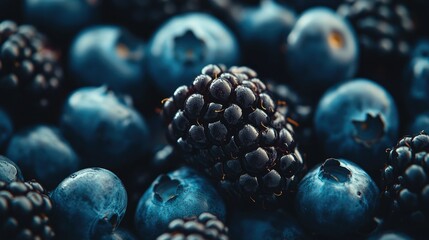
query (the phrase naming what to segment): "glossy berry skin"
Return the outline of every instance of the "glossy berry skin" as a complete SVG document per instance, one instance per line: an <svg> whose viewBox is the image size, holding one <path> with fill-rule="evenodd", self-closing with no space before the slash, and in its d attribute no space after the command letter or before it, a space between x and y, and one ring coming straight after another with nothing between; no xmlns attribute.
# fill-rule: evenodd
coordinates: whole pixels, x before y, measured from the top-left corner
<svg viewBox="0 0 429 240"><path fill-rule="evenodd" d="M0 97L1 106L5 107L13 116L16 126L18 121L26 123L38 120L38 121L51 119L58 112L64 87L64 81L63 71L60 61L60 53L52 47L52 44L47 37L31 25L19 25L12 21L5 20L0 23L0 46L1 50L0 55Z"/></svg>
<svg viewBox="0 0 429 240"><path fill-rule="evenodd" d="M0 181L2 182L9 183L13 181L24 181L24 179L20 169L14 162L3 156L0 156Z"/></svg>
<svg viewBox="0 0 429 240"><path fill-rule="evenodd" d="M170 222L175 219L196 216L204 212L208 212L218 217L221 221L225 221L226 210L223 200L215 189L205 177L193 169L187 167L183 167L175 171L165 174L159 176L142 196L137 207L135 218L135 225L140 237L150 240L154 239L166 231Z"/></svg>
<svg viewBox="0 0 429 240"><path fill-rule="evenodd" d="M356 79L336 86L326 92L319 102L315 115L314 124L318 140L324 150L326 155L334 157L342 157L357 163L362 167L368 170L380 169L384 164L386 158L385 149L392 145L397 137L398 133L398 112L394 102L390 94L379 85L371 81L364 79Z"/></svg>
<svg viewBox="0 0 429 240"><path fill-rule="evenodd" d="M87 1L89 0L57 0L53 1L49 0L24 0L23 3L24 19L28 22L30 22L51 35L56 35L56 37L60 36L69 35L69 36L85 26L95 22L98 18L98 14L97 9L101 1L97 0Z"/></svg>
<svg viewBox="0 0 429 240"><path fill-rule="evenodd" d="M4 147L7 143L12 135L13 131L13 123L9 116L7 112L0 108L0 147Z"/></svg>
<svg viewBox="0 0 429 240"><path fill-rule="evenodd" d="M20 167L27 179L35 179L45 186L49 190L54 189L65 177L78 170L80 162L79 158L69 144L64 138L57 127L42 125L37 125L18 132L13 136L8 146L6 154L12 160Z"/></svg>
<svg viewBox="0 0 429 240"><path fill-rule="evenodd" d="M258 210L254 209L250 211L238 210L233 211L229 220L230 234L231 239L238 240L255 240L264 239L269 240L286 239L291 240L310 239L301 225L293 215L281 210L273 211L275 212L270 211Z"/></svg>
<svg viewBox="0 0 429 240"><path fill-rule="evenodd" d="M88 28L76 36L71 46L69 57L69 68L77 85L84 86L96 86L107 85L116 92L132 95L135 100L140 98L143 93L144 81L144 45L142 41L138 39L124 28L119 26L109 26L105 25Z"/></svg>
<svg viewBox="0 0 429 240"><path fill-rule="evenodd" d="M175 146L184 156L184 160L191 165L205 171L216 182L230 200L245 203L257 207L274 209L284 205L293 194L301 177L306 169L304 161L297 146L293 127L280 110L280 106L272 99L266 85L257 77L257 73L250 68L233 66L228 69L222 65L207 65L195 79L192 85L179 87L172 96L164 101L163 112L163 117L167 124L167 136L171 144Z"/></svg>
<svg viewBox="0 0 429 240"><path fill-rule="evenodd" d="M190 13L187 14L175 16L162 26L158 30L152 37L148 49L148 72L154 84L163 92L168 94L172 94L176 88L182 85L189 85L200 72L205 65L213 63L217 64L222 63L228 65L232 65L237 63L240 56L238 43L233 34L228 28L217 19L209 15L200 13Z"/></svg>
<svg viewBox="0 0 429 240"><path fill-rule="evenodd" d="M423 132L415 135L403 137L394 147L390 149L388 159L382 175L382 185L384 190L382 199L383 207L387 208L386 215L387 219L414 228L422 227L421 229L425 230L429 223L429 135Z"/></svg>
<svg viewBox="0 0 429 240"><path fill-rule="evenodd" d="M420 114L419 114L414 117L409 127L407 134L412 134L412 135L420 133L422 131L429 133L429 112L425 112Z"/></svg>
<svg viewBox="0 0 429 240"><path fill-rule="evenodd" d="M237 10L236 13L232 14L235 19L239 37L244 47L243 56L245 63L251 67L256 68L261 75L273 77L282 72L284 64L284 60L283 55L286 50L286 44L284 39L286 39L296 21L296 14L293 9L271 0L267 1L262 1L258 4L250 5L245 5Z"/></svg>
<svg viewBox="0 0 429 240"><path fill-rule="evenodd" d="M286 55L287 67L292 79L293 83L299 87L308 89L308 84L312 85L312 91L316 90L320 91L336 83L349 79L354 76L357 69L359 55L357 42L353 30L346 21L331 10L326 8L314 8L303 13L297 21L287 39L287 50Z"/></svg>
<svg viewBox="0 0 429 240"><path fill-rule="evenodd" d="M374 216L378 201L379 190L369 175L355 163L341 159L331 159L326 160L323 164L317 166L311 170L307 174L300 183L296 198L296 204L297 214L302 223L311 231L322 236L333 237L339 237L351 234L355 234L363 227L370 222Z"/></svg>
<svg viewBox="0 0 429 240"><path fill-rule="evenodd" d="M93 166L118 167L125 163L139 158L149 146L148 129L144 119L121 96L115 94L109 88L104 87L87 87L76 90L68 99L64 107L61 119L61 129L76 151L85 160L84 164Z"/></svg>
<svg viewBox="0 0 429 240"><path fill-rule="evenodd" d="M426 111L429 109L429 56L415 56L411 61L408 66L406 74L406 80L409 86L408 93L406 95L407 103L409 107L407 109L411 114L415 114L419 112Z"/></svg>
<svg viewBox="0 0 429 240"><path fill-rule="evenodd" d="M50 240L55 239L56 234L52 226L52 204L51 200L43 188L38 182L32 181L27 182L15 181L7 183L0 181L0 227L0 235L2 239L9 239L13 240L24 239L31 239Z"/></svg>
<svg viewBox="0 0 429 240"><path fill-rule="evenodd" d="M74 173L62 181L51 194L54 222L58 235L62 239L80 239L85 240L94 239L112 232L119 224L124 216L127 204L127 193L119 178L113 173L105 169L99 168L87 168Z"/></svg>

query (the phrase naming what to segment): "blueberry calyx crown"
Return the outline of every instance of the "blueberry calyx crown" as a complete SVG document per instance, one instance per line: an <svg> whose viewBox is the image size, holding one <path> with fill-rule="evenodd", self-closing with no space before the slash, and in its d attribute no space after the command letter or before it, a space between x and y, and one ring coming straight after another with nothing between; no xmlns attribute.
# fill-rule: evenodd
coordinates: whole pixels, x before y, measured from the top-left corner
<svg viewBox="0 0 429 240"><path fill-rule="evenodd" d="M353 136L354 140L358 143L362 144L369 149L373 144L375 144L384 136L385 130L385 124L380 114L374 115L367 113L365 118L363 121L359 120L352 120L352 124L353 124L355 128L355 132Z"/></svg>
<svg viewBox="0 0 429 240"><path fill-rule="evenodd" d="M130 33L126 31L122 31L116 43L116 53L120 58L134 61L138 62L139 60L140 62L144 55L144 48L140 41L133 37Z"/></svg>
<svg viewBox="0 0 429 240"><path fill-rule="evenodd" d="M341 164L338 160L333 158L329 158L324 162L320 168L319 173L319 177L322 179L326 179L331 181L343 183L349 181L351 177L352 174L350 170L343 166L341 166Z"/></svg>
<svg viewBox="0 0 429 240"><path fill-rule="evenodd" d="M155 198L156 199L161 202L166 202L176 198L180 193L181 189L182 191L182 186L180 181L176 179L172 179L168 176L167 175L163 175L159 180L159 182L154 186L154 190Z"/></svg>
<svg viewBox="0 0 429 240"><path fill-rule="evenodd" d="M174 57L179 60L185 65L192 65L204 59L206 54L206 45L204 41L196 36L194 32L190 30L188 30L181 35L174 38Z"/></svg>
<svg viewBox="0 0 429 240"><path fill-rule="evenodd" d="M340 49L344 47L345 45L345 41L344 36L340 33L342 32L336 31L332 31L328 36L328 42L330 47L334 49Z"/></svg>

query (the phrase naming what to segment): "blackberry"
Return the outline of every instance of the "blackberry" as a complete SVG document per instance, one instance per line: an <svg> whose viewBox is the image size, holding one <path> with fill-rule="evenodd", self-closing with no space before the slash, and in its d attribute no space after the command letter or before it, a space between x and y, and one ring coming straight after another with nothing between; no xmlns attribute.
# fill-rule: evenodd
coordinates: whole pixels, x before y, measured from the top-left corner
<svg viewBox="0 0 429 240"><path fill-rule="evenodd" d="M289 199L290 193L295 190L296 186L303 171L304 163L300 153L297 148L297 144L292 126L271 97L265 84L257 78L256 72L246 67L231 67L228 71L223 65L209 65L202 69L202 74L196 77L192 85L179 87L171 98L164 99L163 116L168 124L167 136L170 142L181 151L186 161L193 166L201 168L216 181L232 200L242 200L255 203L265 208L274 208L284 200Z"/></svg>
<svg viewBox="0 0 429 240"><path fill-rule="evenodd" d="M0 227L0 236L4 239L53 239L55 236L54 232L49 222L49 217L52 207L51 199L46 195L42 186L36 182L23 182L15 181L10 183L0 182Z"/></svg>
<svg viewBox="0 0 429 240"><path fill-rule="evenodd" d="M63 75L62 68L59 63L59 54L51 48L46 38L33 27L29 25L18 25L12 21L2 21L0 25L0 102L10 109L16 110L17 105L19 109L25 108L25 111L52 111L52 106L59 105L57 100L63 83Z"/></svg>
<svg viewBox="0 0 429 240"><path fill-rule="evenodd" d="M338 7L337 12L341 15L349 20L356 32L360 47L359 66L359 70L358 75L364 77L374 80L386 87L393 95L396 99L401 99L403 86L405 84L402 80L403 73L406 62L410 52L411 42L414 35L414 22L406 5L402 4L399 0L348 0Z"/></svg>
<svg viewBox="0 0 429 240"><path fill-rule="evenodd" d="M186 240L196 239L203 240L228 240L228 228L215 216L209 213L203 213L196 217L182 219L178 219L174 220L169 224L167 232L158 237L157 240L183 239Z"/></svg>
<svg viewBox="0 0 429 240"><path fill-rule="evenodd" d="M314 107L309 100L305 98L294 89L289 86L285 84L280 84L273 82L269 82L267 85L268 90L271 92L271 95L274 100L279 103L278 109L287 119L290 122L295 126L295 131L297 140L299 143L300 149L305 153L314 150L315 138L312 125L313 125Z"/></svg>
<svg viewBox="0 0 429 240"><path fill-rule="evenodd" d="M388 162L384 170L382 179L384 187L383 199L388 209L389 216L393 219L400 219L417 226L429 223L429 135L423 132L413 136L403 137L399 142L390 152Z"/></svg>
<svg viewBox="0 0 429 240"><path fill-rule="evenodd" d="M358 34L359 42L364 51L368 51L380 55L400 56L407 55L410 50L410 36L414 28L414 24L411 18L410 13L407 7L395 0L346 0L338 9L338 13L349 20Z"/></svg>

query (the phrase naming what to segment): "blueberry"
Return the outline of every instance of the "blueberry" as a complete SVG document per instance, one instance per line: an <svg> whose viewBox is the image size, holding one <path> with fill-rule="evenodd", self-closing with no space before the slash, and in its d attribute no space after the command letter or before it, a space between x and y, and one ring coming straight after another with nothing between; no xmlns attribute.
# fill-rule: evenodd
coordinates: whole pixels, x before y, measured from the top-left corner
<svg viewBox="0 0 429 240"><path fill-rule="evenodd" d="M54 0L56 1L48 0L23 0L23 11L24 19L53 36L58 37L70 36L85 26L95 22L99 18L98 13L98 8L101 1L95 0L91 1L85 0Z"/></svg>
<svg viewBox="0 0 429 240"><path fill-rule="evenodd" d="M11 140L7 150L6 156L7 156L19 165L27 179L35 179L49 190L55 188L65 177L78 170L80 161L78 157L67 141L63 137L58 128L52 126L42 125L38 125L22 130L16 133Z"/></svg>
<svg viewBox="0 0 429 240"><path fill-rule="evenodd" d="M301 221L308 229L317 234L330 237L340 237L358 233L363 228L370 223L374 216L378 201L379 190L369 175L357 165L347 160L331 158L309 171L300 183L295 201L296 205L297 214Z"/></svg>
<svg viewBox="0 0 429 240"><path fill-rule="evenodd" d="M305 232L302 226L294 216L284 211L274 211L274 212L259 210L244 211L240 209L238 210L232 211L232 216L229 220L230 236L231 239L240 240L255 240L264 239L268 240L285 239L291 240L306 239L311 239Z"/></svg>
<svg viewBox="0 0 429 240"><path fill-rule="evenodd" d="M348 79L354 76L357 69L359 52L356 38L350 25L333 11L326 8L314 8L303 13L294 26L287 39L287 49L286 56L287 66L292 78L294 84L309 91L320 91L334 84ZM307 87L311 85L311 90Z"/></svg>
<svg viewBox="0 0 429 240"><path fill-rule="evenodd" d="M18 181L24 181L24 179L20 169L14 162L3 156L0 156L0 182L11 183L9 182Z"/></svg>
<svg viewBox="0 0 429 240"><path fill-rule="evenodd" d="M153 239L165 232L169 224L173 219L197 216L204 212L209 212L219 217L220 221L224 221L226 212L224 203L222 199L210 182L198 172L188 167L183 167L175 171L161 175L157 178L143 195L140 200L136 211L135 220L136 228L141 237L149 240Z"/></svg>
<svg viewBox="0 0 429 240"><path fill-rule="evenodd" d="M0 108L0 147L4 147L7 142L10 138L13 132L13 123L9 116L4 110Z"/></svg>
<svg viewBox="0 0 429 240"><path fill-rule="evenodd" d="M409 64L406 73L406 80L409 86L408 94L406 94L406 98L408 102L408 107L407 109L409 113L414 114L420 112L425 111L429 109L429 56L425 57L417 57L412 60Z"/></svg>
<svg viewBox="0 0 429 240"><path fill-rule="evenodd" d="M239 49L237 41L231 31L217 19L209 15L200 13L190 13L188 14L175 16L162 26L158 30L153 36L149 44L148 51L148 72L155 85L164 93L172 93L178 86L185 85L190 85L203 67L211 63L222 63L228 65L236 64L239 58ZM222 100L224 95L219 96Z"/></svg>
<svg viewBox="0 0 429 240"><path fill-rule="evenodd" d="M144 45L142 41L138 39L124 28L117 26L95 26L87 29L78 34L71 45L69 57L69 69L75 80L79 85L86 86L94 86L107 85L117 92L131 95L136 100L140 100L144 89L145 80L144 73Z"/></svg>
<svg viewBox="0 0 429 240"><path fill-rule="evenodd" d="M286 50L286 43L282 40L286 39L296 21L296 15L293 9L270 0L271 1L260 1L256 4L243 5L233 16L235 18L238 35L242 41L245 51L243 51L243 59L247 62L250 67L256 67L261 75L266 75L272 77L282 72L284 63L282 56Z"/></svg>
<svg viewBox="0 0 429 240"><path fill-rule="evenodd" d="M398 134L398 112L395 104L390 94L383 88L379 85L371 81L363 79L357 79L355 80L341 84L327 91L321 99L316 110L314 124L318 139L327 155L333 157L344 157L357 163L366 169L378 169L382 167L386 159L385 149L394 145Z"/></svg>
<svg viewBox="0 0 429 240"><path fill-rule="evenodd" d="M409 127L407 134L413 135L414 134L420 133L422 131L429 133L429 112L423 112L423 113L416 115L413 119Z"/></svg>
<svg viewBox="0 0 429 240"><path fill-rule="evenodd" d="M51 194L53 209L53 213L55 228L60 239L94 239L113 231L119 224L124 216L127 204L127 193L119 178L110 171L100 168L87 168L74 173L62 181Z"/></svg>
<svg viewBox="0 0 429 240"><path fill-rule="evenodd" d="M72 145L81 156L87 165L105 167L118 167L125 163L138 159L150 147L148 129L144 120L137 111L132 108L126 101L109 89L105 87L87 87L76 90L68 99L63 110L61 118L61 129Z"/></svg>

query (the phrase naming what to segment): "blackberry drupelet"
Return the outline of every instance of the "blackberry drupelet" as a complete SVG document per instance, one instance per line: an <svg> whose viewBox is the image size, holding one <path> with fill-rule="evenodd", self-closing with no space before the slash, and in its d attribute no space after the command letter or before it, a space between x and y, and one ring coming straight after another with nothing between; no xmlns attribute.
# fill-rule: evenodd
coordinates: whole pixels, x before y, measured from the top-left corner
<svg viewBox="0 0 429 240"><path fill-rule="evenodd" d="M5 104L7 108L11 109L15 112L21 110L22 112L27 111L32 113L39 112L53 112L53 106L59 106L58 99L63 82L63 75L62 68L59 63L59 56L57 52L50 48L49 44L46 38L34 28L28 25L22 25L18 26L15 22L9 21L3 21L0 24L0 99L1 104Z"/></svg>
<svg viewBox="0 0 429 240"><path fill-rule="evenodd" d="M414 29L414 24L409 11L406 6L395 0L346 0L338 9L338 13L348 19L352 24L358 35L360 45L363 51L368 51L378 55L403 56L408 54L410 49L410 35Z"/></svg>
<svg viewBox="0 0 429 240"><path fill-rule="evenodd" d="M207 65L189 88L185 86L179 87L171 98L164 99L163 116L168 125L167 136L172 144L176 146L184 155L184 159L190 164L203 169L215 180L219 182L220 186L232 200L242 200L259 205L265 208L274 208L284 200L289 199L290 193L295 190L304 168L304 162L298 150L292 126L287 120L269 94L265 85L257 77L256 72L246 67L232 67L228 70L222 65Z"/></svg>
<svg viewBox="0 0 429 240"><path fill-rule="evenodd" d="M404 137L392 150L391 148L387 165L383 173L383 185L384 190L383 197L384 204L388 209L388 216L395 220L398 219L403 220L411 225L417 226L429 223L429 135L423 132L418 135Z"/></svg>
<svg viewBox="0 0 429 240"><path fill-rule="evenodd" d="M49 222L49 217L51 212L52 204L50 199L46 194L42 186L38 183L33 181L29 182L23 182L15 181L10 183L0 182L0 227L0 236L5 239L39 239L43 240L52 239L56 236Z"/></svg>
<svg viewBox="0 0 429 240"><path fill-rule="evenodd" d="M315 138L313 130L313 125L314 107L310 100L306 98L294 89L289 86L285 84L280 84L273 82L268 82L267 87L270 92L273 99L279 103L278 111L282 112L285 117L295 126L295 130L297 141L299 142L300 150L306 154L311 151L314 151Z"/></svg>
<svg viewBox="0 0 429 240"><path fill-rule="evenodd" d="M206 240L228 240L228 228L215 216L209 213L203 213L196 217L182 219L178 219L174 220L169 224L167 233L165 233L158 237L157 240L184 239L187 240L195 239Z"/></svg>
<svg viewBox="0 0 429 240"><path fill-rule="evenodd" d="M402 89L405 87L402 78L405 64L410 53L410 48L415 32L415 24L408 7L398 0L346 0L337 10L338 14L348 19L355 30L360 47L359 68L358 75L364 77L374 80L386 87L392 94L396 98L400 99L402 96Z"/></svg>

